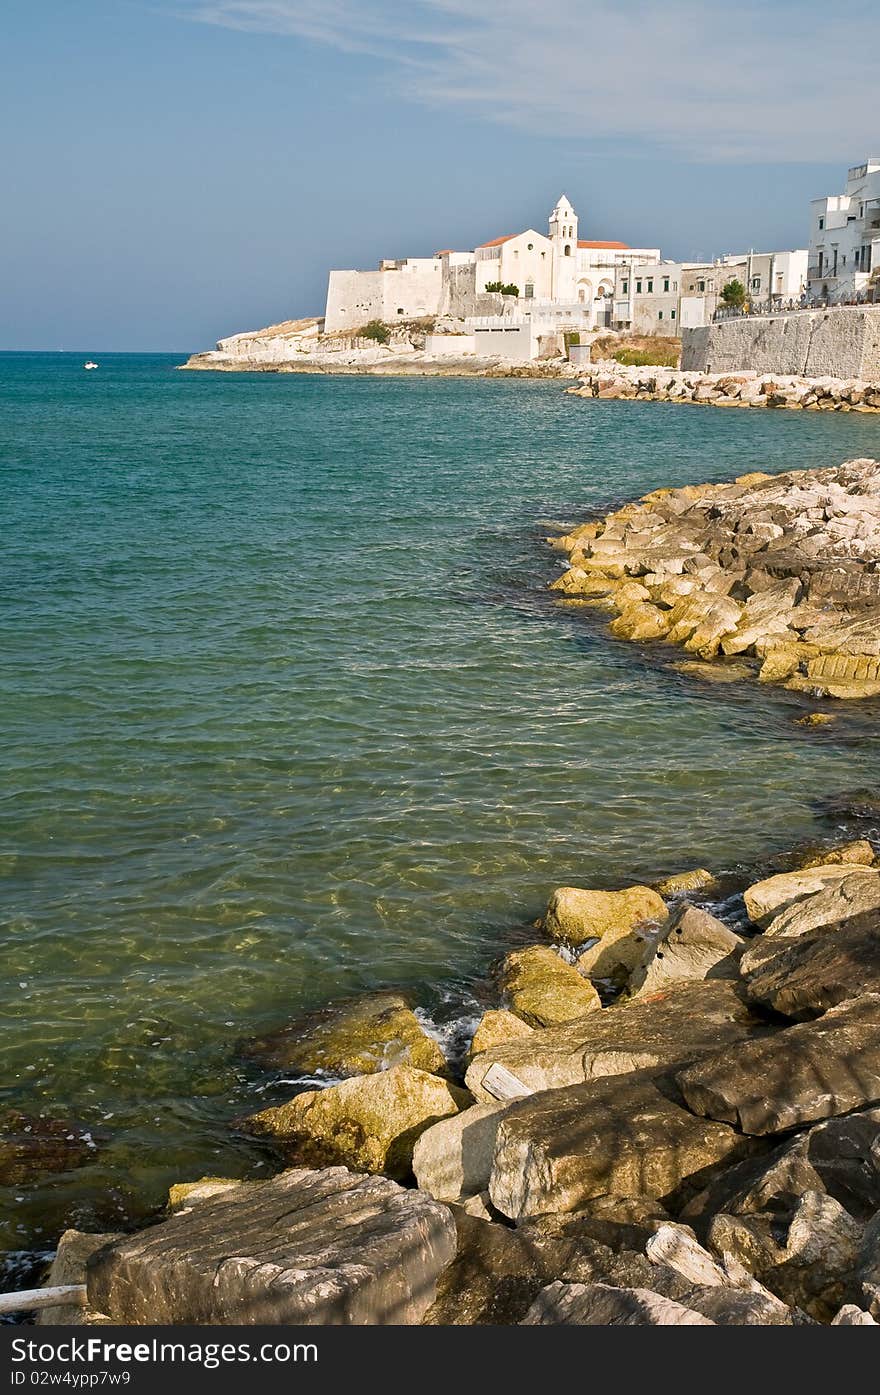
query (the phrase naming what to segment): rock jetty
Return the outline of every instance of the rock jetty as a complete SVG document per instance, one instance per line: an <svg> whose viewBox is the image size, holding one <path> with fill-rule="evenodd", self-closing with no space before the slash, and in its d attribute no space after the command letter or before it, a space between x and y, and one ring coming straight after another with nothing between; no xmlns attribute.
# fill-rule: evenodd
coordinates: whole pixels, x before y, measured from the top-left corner
<svg viewBox="0 0 880 1395"><path fill-rule="evenodd" d="M81 1303L57 1311L60 1323L196 1324L875 1325L880 1316L880 875L871 841L862 839L801 854L725 901L734 924L722 922L705 903L715 884L705 868L667 878L656 888L559 887L549 898L540 943L509 953L496 970L497 999L475 1031L464 1080L439 1051L429 1062L417 1022L397 994L376 994L243 1046L243 1054L283 1070L332 1063L340 1076L236 1124L270 1141L281 1169L265 1181L207 1178L173 1187L165 1220L131 1235L63 1235L49 1281L85 1285ZM870 803L861 792L842 803L858 812Z"/></svg>
<svg viewBox="0 0 880 1395"><path fill-rule="evenodd" d="M604 361L580 372L580 385L566 390L571 395L605 400L626 399L678 402L734 408L769 408L873 412L880 411L880 382L830 377L814 378L761 373L745 370L717 373L669 369L665 368L624 366L614 361Z"/></svg>
<svg viewBox="0 0 880 1395"><path fill-rule="evenodd" d="M736 662L735 675L755 672L761 682L778 682L793 690L837 699L880 696L880 461L856 458L834 468L790 471L776 476L756 472L727 483L659 489L598 520L587 522L548 542L567 555L567 570L550 585L564 600L617 612L610 629L617 638L681 646L696 663L725 659Z"/></svg>

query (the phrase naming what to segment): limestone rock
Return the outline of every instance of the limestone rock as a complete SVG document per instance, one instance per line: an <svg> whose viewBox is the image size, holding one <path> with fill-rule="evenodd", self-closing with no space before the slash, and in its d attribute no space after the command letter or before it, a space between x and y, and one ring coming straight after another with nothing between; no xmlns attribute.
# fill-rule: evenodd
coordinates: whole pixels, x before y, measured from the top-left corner
<svg viewBox="0 0 880 1395"><path fill-rule="evenodd" d="M243 1054L265 1067L306 1076L349 1077L383 1070L395 1065L407 1065L433 1073L446 1073L447 1065L440 1047L425 1031L403 997L393 993L378 993L352 1001L334 1005L323 1012L250 1041L243 1046Z"/></svg>
<svg viewBox="0 0 880 1395"><path fill-rule="evenodd" d="M470 1059L482 1052L505 1042L529 1037L533 1029L520 1017L509 1011L503 1010L489 1010L485 1012L474 1033L469 1052Z"/></svg>
<svg viewBox="0 0 880 1395"><path fill-rule="evenodd" d="M393 1177L405 1178L410 1174L415 1141L426 1128L444 1117L456 1114L471 1102L469 1095L441 1078L408 1066L397 1066L381 1073L355 1077L323 1090L303 1092L285 1104L262 1111L240 1122L243 1129L253 1135L270 1138L288 1160L322 1166L340 1162L368 1172L384 1172Z"/></svg>
<svg viewBox="0 0 880 1395"><path fill-rule="evenodd" d="M523 1083L522 1093L553 1089L591 1079L622 1075L645 1068L667 1073L722 1047L730 1049L754 1036L765 1035L770 1028L750 1010L738 985L726 980L708 980L700 983L678 982L651 998L619 1004L569 1024L537 1032L527 1039L503 1044L473 1059L465 1081L478 1100L494 1101L491 1067L499 1066Z"/></svg>
<svg viewBox="0 0 880 1395"><path fill-rule="evenodd" d="M535 1298L551 1277L545 1255L525 1237L507 1227L469 1216L455 1208L455 1218L458 1240L455 1258L439 1277L436 1298L422 1321L427 1325L512 1324L522 1320Z"/></svg>
<svg viewBox="0 0 880 1395"><path fill-rule="evenodd" d="M45 1283L49 1287L86 1284L86 1266L89 1259L106 1245L121 1238L117 1233L93 1234L68 1228L61 1236ZM111 1319L90 1305L66 1304L39 1310L34 1315L34 1324L58 1326L108 1325Z"/></svg>
<svg viewBox="0 0 880 1395"><path fill-rule="evenodd" d="M851 865L821 864L810 869L778 874L750 886L744 893L746 908L752 922L763 928L778 920L782 912L831 889L835 889L853 874ZM864 868L870 878L880 883L880 873ZM775 933L792 933L780 926Z"/></svg>
<svg viewBox="0 0 880 1395"><path fill-rule="evenodd" d="M610 892L565 887L556 890L550 900L544 922L545 933L570 945L579 946L593 940L599 941L587 949L579 961L581 971L591 977L603 978L621 971L629 973L639 960L643 944L637 933L640 927L665 920L667 909L661 897L648 886L633 886L620 891Z"/></svg>
<svg viewBox="0 0 880 1395"><path fill-rule="evenodd" d="M689 1108L701 1116L734 1124L746 1134L767 1135L857 1109L880 1099L880 995L869 994L831 1009L822 1018L782 1029L767 1038L740 1044L735 1054L723 1049L678 1072L676 1079Z"/></svg>
<svg viewBox="0 0 880 1395"><path fill-rule="evenodd" d="M707 1189L684 1208L687 1217L719 1217L724 1213L747 1215L767 1211L778 1217L793 1215L801 1196L810 1191L824 1191L842 1204L851 1215L863 1222L880 1209L880 1109L870 1109L826 1120L776 1147L771 1153L738 1163L718 1174Z"/></svg>
<svg viewBox="0 0 880 1395"><path fill-rule="evenodd" d="M844 842L835 846L827 847L811 853L805 854L797 864L797 870L807 870L822 866L855 864L861 866L871 866L877 861L873 848L866 838Z"/></svg>
<svg viewBox="0 0 880 1395"><path fill-rule="evenodd" d="M90 1132L78 1124L40 1114L30 1114L14 1108L0 1109L0 1186L20 1186L40 1177L82 1167L95 1157L96 1145Z"/></svg>
<svg viewBox="0 0 880 1395"><path fill-rule="evenodd" d="M764 930L765 937L791 937L803 934L815 928L828 927L861 914L880 912L880 872L872 868L852 867L839 869L847 873L821 891L790 903L777 913Z"/></svg>
<svg viewBox="0 0 880 1395"><path fill-rule="evenodd" d="M240 1180L205 1176L194 1182L173 1184L169 1190L168 1201L168 1210L177 1211L185 1207L190 1207L202 1201L220 1194L240 1185Z"/></svg>
<svg viewBox="0 0 880 1395"><path fill-rule="evenodd" d="M709 1319L717 1325L752 1326L758 1325L779 1326L800 1326L806 1319L766 1290L760 1291L710 1286L695 1289L682 1298L683 1305Z"/></svg>
<svg viewBox="0 0 880 1395"><path fill-rule="evenodd" d="M664 1298L648 1289L616 1288L601 1284L566 1284L558 1281L547 1286L537 1298L523 1321L523 1325L558 1325L562 1324L612 1326L631 1325L714 1325L711 1319L672 1300Z"/></svg>
<svg viewBox="0 0 880 1395"><path fill-rule="evenodd" d="M667 900L684 894L691 891L696 891L711 888L717 884L717 880L713 874L702 867L685 872L672 875L655 884L654 889L661 897Z"/></svg>
<svg viewBox="0 0 880 1395"><path fill-rule="evenodd" d="M476 1105L427 1128L417 1140L413 1154L413 1170L419 1187L439 1200L451 1201L487 1190L491 1171L497 1131L501 1116L508 1105L500 1103Z"/></svg>
<svg viewBox="0 0 880 1395"><path fill-rule="evenodd" d="M702 1120L666 1098L643 1072L624 1078L611 1078L541 1093L513 1103L502 1115L498 1130L489 1190L495 1209L514 1220L547 1212L569 1212L600 1195L666 1197L703 1171L742 1154L743 1140L726 1125Z"/></svg>
<svg viewBox="0 0 880 1395"><path fill-rule="evenodd" d="M831 1325L877 1325L875 1320L870 1313L852 1304L845 1304L832 1320Z"/></svg>
<svg viewBox="0 0 880 1395"><path fill-rule="evenodd" d="M386 1178L360 1176L340 1167L321 1171L291 1170L264 1182L248 1183L101 1250L88 1262L88 1302L120 1324L285 1324L283 1325L419 1323L434 1300L438 1278L456 1255L457 1237L453 1212L421 1192L405 1190Z"/></svg>
<svg viewBox="0 0 880 1395"><path fill-rule="evenodd" d="M642 960L630 977L629 990L634 996L645 997L664 989L672 982L680 980L702 980L707 978L736 977L740 955L745 942L714 916L703 910L686 905L668 920L656 939L647 943Z"/></svg>
<svg viewBox="0 0 880 1395"><path fill-rule="evenodd" d="M539 1027L566 1022L601 1009L601 999L590 981L547 946L534 946L512 952L504 959L500 975L500 985L513 1011L530 1025Z"/></svg>
<svg viewBox="0 0 880 1395"><path fill-rule="evenodd" d="M754 946L743 965L749 1000L797 1021L817 1017L836 1004L869 993L880 993L880 912L874 912L832 925L826 925L794 937L778 936Z"/></svg>

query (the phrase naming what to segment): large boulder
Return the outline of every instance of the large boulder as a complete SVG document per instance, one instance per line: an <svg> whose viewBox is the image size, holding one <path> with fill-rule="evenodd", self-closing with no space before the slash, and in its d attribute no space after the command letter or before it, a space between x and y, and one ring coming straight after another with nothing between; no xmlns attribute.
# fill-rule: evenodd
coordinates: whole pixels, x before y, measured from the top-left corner
<svg viewBox="0 0 880 1395"><path fill-rule="evenodd" d="M513 1012L530 1025L539 1027L563 1023L601 1009L601 999L590 981L547 946L532 946L509 953L503 962L499 976L500 986Z"/></svg>
<svg viewBox="0 0 880 1395"><path fill-rule="evenodd" d="M561 1087L590 1079L624 1074L641 1069L672 1070L726 1045L730 1047L768 1031L767 1024L752 1013L736 983L712 979L703 983L677 983L651 998L619 1004L569 1024L533 1033L527 1040L507 1042L473 1059L465 1081L476 1097L486 1101L510 1097L510 1091L498 1095L497 1072L508 1085L508 1076L520 1082L522 1094Z"/></svg>
<svg viewBox="0 0 880 1395"><path fill-rule="evenodd" d="M667 906L657 892L646 886L637 885L613 892L565 887L557 889L550 898L544 921L545 932L553 939L576 947L598 940L586 950L580 961L581 971L595 978L611 977L622 971L628 973L634 968L641 955L642 941L637 932L639 927L661 923L666 918Z"/></svg>
<svg viewBox="0 0 880 1395"><path fill-rule="evenodd" d="M342 1163L367 1172L381 1172L400 1179L410 1176L414 1144L421 1133L439 1119L456 1114L472 1102L469 1094L439 1077L404 1065L376 1074L355 1077L323 1090L302 1092L287 1103L260 1112L238 1122L245 1132L270 1139L287 1160L318 1166Z"/></svg>
<svg viewBox="0 0 880 1395"><path fill-rule="evenodd" d="M86 1265L91 1257L107 1245L121 1238L118 1233L88 1233L69 1228L61 1234L46 1281L47 1287L61 1287L86 1284ZM112 1319L87 1304L74 1303L53 1306L39 1310L34 1315L34 1324L58 1326L108 1325Z"/></svg>
<svg viewBox="0 0 880 1395"><path fill-rule="evenodd" d="M798 870L805 870L827 865L854 864L861 866L872 866L877 859L870 841L863 839L848 841L803 854L797 864Z"/></svg>
<svg viewBox="0 0 880 1395"><path fill-rule="evenodd" d="M494 1207L514 1221L548 1212L570 1212L601 1195L665 1197L686 1189L683 1184L697 1185L703 1172L743 1154L744 1142L729 1126L700 1119L666 1097L644 1072L622 1078L614 1077L542 1093L514 1102L500 1117L489 1189Z"/></svg>
<svg viewBox="0 0 880 1395"><path fill-rule="evenodd" d="M705 1190L690 1202L683 1213L690 1219L717 1217L721 1214L744 1215L768 1212L777 1217L792 1216L800 1199L807 1191L825 1191L856 1218L864 1222L880 1209L880 1109L871 1109L826 1120L780 1144L768 1154L745 1160L721 1172Z"/></svg>
<svg viewBox="0 0 880 1395"><path fill-rule="evenodd" d="M798 913L802 903L806 902L805 908L808 912L815 898L821 894L835 891L843 881L849 884L851 894L855 891L861 875L869 891L880 887L880 873L870 867L859 867L852 864L823 864L808 869L777 874L752 885L744 893L744 901L751 921L764 929L774 923L774 933L800 933L822 922L814 919L810 925ZM844 910L828 917L826 923L856 912ZM783 921L781 914L790 910L790 915ZM796 924L802 927L799 931L791 928ZM823 901L821 909L826 909Z"/></svg>
<svg viewBox="0 0 880 1395"><path fill-rule="evenodd" d="M714 1325L712 1319L648 1289L617 1288L602 1284L568 1284L557 1281L542 1289L523 1321L523 1325L647 1325Z"/></svg>
<svg viewBox="0 0 880 1395"><path fill-rule="evenodd" d="M436 1299L423 1318L425 1325L503 1325L520 1322L539 1292L553 1276L553 1257L519 1233L507 1227L469 1216L459 1208L453 1208L458 1238L456 1257L438 1278Z"/></svg>
<svg viewBox="0 0 880 1395"><path fill-rule="evenodd" d="M419 1323L434 1300L438 1278L456 1255L457 1235L452 1211L420 1192L406 1190L385 1178L359 1176L342 1167L320 1171L290 1170L266 1182L249 1183L99 1250L88 1262L88 1303L118 1324L238 1325L409 1324Z"/></svg>
<svg viewBox="0 0 880 1395"><path fill-rule="evenodd" d="M880 1100L880 995L870 994L829 1010L821 1019L781 1029L770 1037L741 1044L735 1053L722 1049L678 1072L676 1080L689 1108L701 1116L734 1124L746 1134L769 1135L857 1109Z"/></svg>
<svg viewBox="0 0 880 1395"><path fill-rule="evenodd" d="M412 1165L418 1186L439 1200L452 1201L483 1192L488 1188L498 1126L506 1103L476 1105L427 1128L418 1139L414 1148Z"/></svg>
<svg viewBox="0 0 880 1395"><path fill-rule="evenodd" d="M796 1020L816 1018L838 1003L869 993L880 993L880 912L870 912L836 924L811 930L797 936L777 936L757 942L744 956L742 965L749 999L760 1006Z"/></svg>
<svg viewBox="0 0 880 1395"><path fill-rule="evenodd" d="M393 993L377 993L357 1000L335 1004L318 1014L246 1042L242 1053L265 1067L299 1075L344 1078L384 1070L396 1065L407 1065L433 1073L445 1073L447 1067L443 1053L436 1041L428 1035L403 997Z"/></svg>
<svg viewBox="0 0 880 1395"><path fill-rule="evenodd" d="M471 1059L482 1052L507 1041L520 1039L530 1036L533 1029L520 1017L505 1009L491 1009L486 1011L475 1029L468 1054Z"/></svg>
<svg viewBox="0 0 880 1395"><path fill-rule="evenodd" d="M702 980L708 978L736 978L738 963L745 941L707 911L690 906L685 906L671 917L656 937L646 943L642 959L630 978L629 991L635 997L649 997L677 980Z"/></svg>

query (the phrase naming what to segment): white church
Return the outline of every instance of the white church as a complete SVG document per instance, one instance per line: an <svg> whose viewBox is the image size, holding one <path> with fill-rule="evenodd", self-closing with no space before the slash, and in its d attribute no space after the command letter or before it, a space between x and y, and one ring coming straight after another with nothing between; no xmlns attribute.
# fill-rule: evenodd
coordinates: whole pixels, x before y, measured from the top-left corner
<svg viewBox="0 0 880 1395"><path fill-rule="evenodd" d="M512 319L561 324L569 327L589 329L610 324L616 274L621 267L660 260L659 248L632 248L619 241L581 240L578 235L578 217L569 199L563 194L550 214L547 235L530 228L519 233L498 236L470 251L441 250L432 257L383 261L375 271L335 270L330 272L324 332L355 331L373 319L389 323L442 315L467 321L470 330L492 332L492 321L504 317L512 333ZM496 287L516 287L516 301L511 291L502 299Z"/></svg>

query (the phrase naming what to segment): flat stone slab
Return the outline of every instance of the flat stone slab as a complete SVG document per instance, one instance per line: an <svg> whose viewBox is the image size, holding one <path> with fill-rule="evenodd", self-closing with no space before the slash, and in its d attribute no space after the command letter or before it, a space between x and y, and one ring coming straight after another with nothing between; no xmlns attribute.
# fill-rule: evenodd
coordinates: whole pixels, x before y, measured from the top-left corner
<svg viewBox="0 0 880 1395"><path fill-rule="evenodd" d="M434 1300L439 1276L456 1255L456 1225L451 1210L421 1192L406 1190L388 1179L355 1174L342 1167L316 1171L292 1169L266 1182L249 1183L98 1251L87 1263L88 1304L120 1324L212 1324L358 1325L419 1323Z"/></svg>
<svg viewBox="0 0 880 1395"><path fill-rule="evenodd" d="M841 1002L869 993L880 993L880 912L857 916L834 926L824 926L795 937L777 937L753 947L745 966L748 998L758 1005L796 1020L814 1019Z"/></svg>
<svg viewBox="0 0 880 1395"><path fill-rule="evenodd" d="M501 1117L497 1133L489 1190L493 1206L513 1221L544 1214L576 1211L591 1199L600 1196L665 1198L691 1179L697 1187L704 1172L728 1160L732 1162L744 1154L744 1140L727 1125L700 1118L667 1098L645 1072L626 1077L614 1077L541 1093L511 1104Z"/></svg>
<svg viewBox="0 0 880 1395"><path fill-rule="evenodd" d="M629 1325L716 1325L712 1319L647 1289L617 1288L601 1284L570 1284L556 1282L543 1289L533 1304L521 1325L597 1325L606 1326Z"/></svg>
<svg viewBox="0 0 880 1395"><path fill-rule="evenodd" d="M745 1003L741 987L724 980L676 984L653 996L609 1008L564 1025L534 1032L523 1040L504 1043L474 1058L467 1072L466 1083L477 1099L490 1102L500 1097L493 1093L492 1066L501 1067L522 1083L522 1093L554 1089L591 1079L649 1069L669 1072L723 1046L733 1046L769 1030Z"/></svg>
<svg viewBox="0 0 880 1395"><path fill-rule="evenodd" d="M765 1039L741 1043L735 1052L721 1050L679 1072L676 1080L690 1109L705 1117L733 1124L749 1135L772 1134L858 1109L880 1100L880 994L869 994L829 1010L824 1017L780 1030Z"/></svg>

